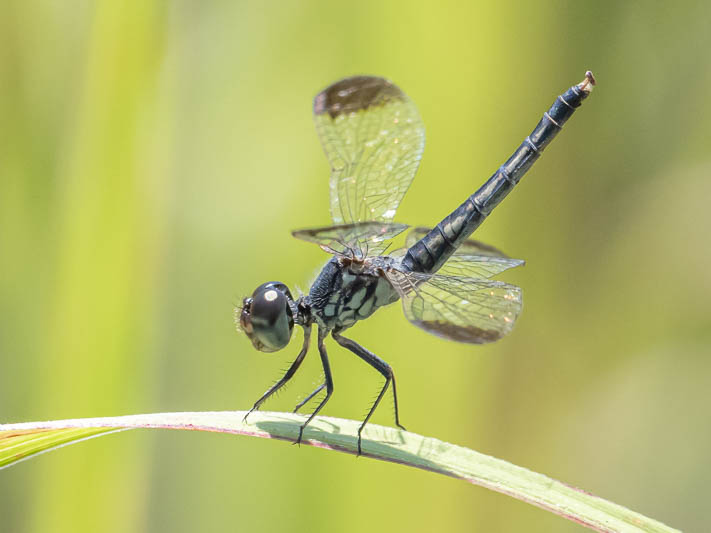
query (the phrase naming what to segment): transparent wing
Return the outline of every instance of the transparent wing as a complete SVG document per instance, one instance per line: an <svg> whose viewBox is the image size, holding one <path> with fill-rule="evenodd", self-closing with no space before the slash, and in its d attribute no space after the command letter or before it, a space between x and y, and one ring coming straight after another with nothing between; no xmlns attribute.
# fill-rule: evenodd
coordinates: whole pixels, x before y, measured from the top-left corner
<svg viewBox="0 0 711 533"><path fill-rule="evenodd" d="M390 240L410 227L404 224L379 222L367 222L326 227L305 229L293 231L292 235L299 239L318 244L327 252L362 259L367 256L380 255L389 245Z"/></svg>
<svg viewBox="0 0 711 533"><path fill-rule="evenodd" d="M461 254L455 253L448 260L439 270L438 274L446 276L470 278L480 278L487 279L492 277L511 268L515 268L524 264L523 260L499 257Z"/></svg>
<svg viewBox="0 0 711 533"><path fill-rule="evenodd" d="M400 294L405 315L411 323L432 334L459 342L481 344L496 341L510 332L522 308L522 296L520 288L503 282L464 277L453 277L391 270L387 274L388 278Z"/></svg>
<svg viewBox="0 0 711 533"><path fill-rule="evenodd" d="M455 252L439 270L438 274L447 276L479 278L487 279L507 270L525 264L523 260L510 258L494 247L472 239L463 242ZM427 234L430 228L418 227L413 229L407 234L406 244L409 248Z"/></svg>
<svg viewBox="0 0 711 533"><path fill-rule="evenodd" d="M338 225L371 221L391 221L418 168L424 147L424 126L415 106L397 86L382 78L365 76L356 76L338 81L321 92L314 98L314 117L317 131L331 166L330 189L332 221Z"/></svg>

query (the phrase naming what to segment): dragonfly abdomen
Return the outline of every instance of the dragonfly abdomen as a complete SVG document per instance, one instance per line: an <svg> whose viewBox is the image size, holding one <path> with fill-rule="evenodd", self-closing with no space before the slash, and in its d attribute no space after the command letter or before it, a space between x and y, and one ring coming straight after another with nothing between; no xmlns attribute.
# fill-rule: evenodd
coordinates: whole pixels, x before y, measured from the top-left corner
<svg viewBox="0 0 711 533"><path fill-rule="evenodd" d="M445 218L423 238L410 247L402 261L402 266L412 271L430 273L436 272L459 247L518 183L526 172L540 156L544 148L549 144L591 91L595 81L591 73L587 71L585 80L579 84L575 85L559 96L551 107L543 116L532 132L521 144L511 157L474 193L462 204Z"/></svg>

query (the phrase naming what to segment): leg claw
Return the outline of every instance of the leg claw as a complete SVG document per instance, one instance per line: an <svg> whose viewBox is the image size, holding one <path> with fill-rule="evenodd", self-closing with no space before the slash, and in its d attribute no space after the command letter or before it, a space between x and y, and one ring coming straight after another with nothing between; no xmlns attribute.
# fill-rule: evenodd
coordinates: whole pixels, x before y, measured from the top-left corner
<svg viewBox="0 0 711 533"><path fill-rule="evenodd" d="M247 420L249 416L255 409L256 408L252 408L246 413L242 420L243 423L247 423Z"/></svg>

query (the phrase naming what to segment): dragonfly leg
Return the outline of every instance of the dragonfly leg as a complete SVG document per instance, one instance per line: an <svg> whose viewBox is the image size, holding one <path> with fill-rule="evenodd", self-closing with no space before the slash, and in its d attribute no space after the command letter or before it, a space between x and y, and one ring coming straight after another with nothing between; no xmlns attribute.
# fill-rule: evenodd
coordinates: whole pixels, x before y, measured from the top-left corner
<svg viewBox="0 0 711 533"><path fill-rule="evenodd" d="M271 396L286 384L294 375L303 361L308 351L311 331L311 326L304 326L304 340L301 350L294 361L288 369L283 377L265 392L255 403L252 408L248 411L243 420L245 423L250 414L257 409Z"/></svg>
<svg viewBox="0 0 711 533"><path fill-rule="evenodd" d="M334 331L332 334L333 338L341 345L354 353L366 362L373 367L385 377L385 383L374 403L370 409L365 419L359 428L358 433L358 455L361 455L362 451L361 445L362 439L361 434L363 429L378 406L392 381L395 413L395 422L398 427L404 430L405 428L400 424L397 398L394 374L389 364L351 339L346 338Z"/></svg>
<svg viewBox="0 0 711 533"><path fill-rule="evenodd" d="M297 413L299 409L305 405L315 396L326 387L326 383L324 382L312 392L294 408L293 413Z"/></svg>
<svg viewBox="0 0 711 533"><path fill-rule="evenodd" d="M300 427L299 436L295 444L300 444L302 440L303 434L305 428L321 410L329 400L333 392L334 388L333 381L331 373L330 364L324 342L324 340L328 332L319 328L318 341L318 346L325 378L324 386L326 387L326 394L314 411L313 411L304 424ZM311 396L319 392L319 387Z"/></svg>

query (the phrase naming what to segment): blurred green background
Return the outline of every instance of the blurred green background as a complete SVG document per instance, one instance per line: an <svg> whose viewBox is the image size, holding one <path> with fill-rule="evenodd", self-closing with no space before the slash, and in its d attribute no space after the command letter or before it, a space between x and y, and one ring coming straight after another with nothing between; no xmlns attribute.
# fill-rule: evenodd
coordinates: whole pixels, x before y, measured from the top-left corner
<svg viewBox="0 0 711 533"><path fill-rule="evenodd" d="M311 123L311 99L324 85L354 72L389 76L415 100L426 123L428 139L422 166L396 220L432 226L482 183L518 145L558 95L593 69L600 85L520 186L475 235L528 263L504 278L524 287L525 309L513 334L493 346L475 347L444 342L409 325L397 304L355 327L350 335L391 363L398 377L402 420L408 429L485 452L562 480L688 531L708 529L708 484L711 474L711 312L711 206L711 4L648 2L261 2L56 1L3 2L0 37L0 422L11 422L166 411L246 409L297 353L299 341L276 355L259 354L233 327L231 307L265 280L276 279L304 289L327 257L316 247L290 238L292 228L328 224L328 167ZM286 443L202 433L152 431L121 434L64 449L0 473L0 530L9 532L88 531L577 531L580 527L510 498L430 473ZM361 418L382 382L374 370L330 342L336 392L324 415ZM289 409L319 380L318 358L313 353L293 385L266 408ZM391 425L391 409L384 404L373 421Z"/></svg>

